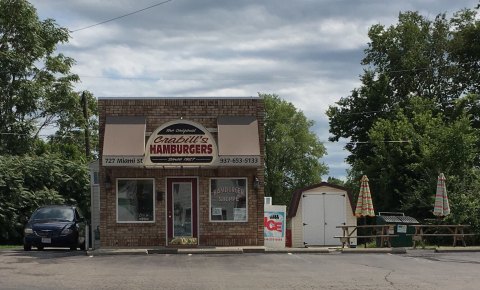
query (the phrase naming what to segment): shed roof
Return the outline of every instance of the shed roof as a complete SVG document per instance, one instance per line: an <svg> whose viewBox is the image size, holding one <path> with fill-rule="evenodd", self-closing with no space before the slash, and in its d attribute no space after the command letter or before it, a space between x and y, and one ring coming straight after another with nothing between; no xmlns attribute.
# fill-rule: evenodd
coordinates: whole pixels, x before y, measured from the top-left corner
<svg viewBox="0 0 480 290"><path fill-rule="evenodd" d="M288 209L288 213L287 217L292 218L296 216L297 211L300 200L303 192L324 186L334 188L345 191L347 194L348 199L349 197L351 208L352 206L352 211L354 211L353 202L353 198L351 194L347 188L342 186L333 184L326 182L323 182L306 187L297 190L293 192L291 201Z"/></svg>

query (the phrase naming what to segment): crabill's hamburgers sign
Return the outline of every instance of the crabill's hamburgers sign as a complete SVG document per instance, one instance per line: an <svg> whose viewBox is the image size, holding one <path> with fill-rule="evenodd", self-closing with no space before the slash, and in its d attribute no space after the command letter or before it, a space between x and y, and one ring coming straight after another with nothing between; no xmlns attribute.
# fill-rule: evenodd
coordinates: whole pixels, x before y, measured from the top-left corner
<svg viewBox="0 0 480 290"><path fill-rule="evenodd" d="M202 126L193 122L185 120L175 120L167 123L156 129L150 137L147 143L146 148L144 164L147 166L184 166L192 165L196 166L203 165L211 165L216 161L217 151L216 143L211 134Z"/></svg>

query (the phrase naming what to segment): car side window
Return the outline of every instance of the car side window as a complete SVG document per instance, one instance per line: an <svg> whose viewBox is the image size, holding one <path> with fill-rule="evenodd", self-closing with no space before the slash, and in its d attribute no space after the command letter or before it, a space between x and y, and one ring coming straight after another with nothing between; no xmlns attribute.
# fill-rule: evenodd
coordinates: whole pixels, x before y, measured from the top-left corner
<svg viewBox="0 0 480 290"><path fill-rule="evenodd" d="M75 217L77 221L81 220L83 217L78 209L75 209Z"/></svg>

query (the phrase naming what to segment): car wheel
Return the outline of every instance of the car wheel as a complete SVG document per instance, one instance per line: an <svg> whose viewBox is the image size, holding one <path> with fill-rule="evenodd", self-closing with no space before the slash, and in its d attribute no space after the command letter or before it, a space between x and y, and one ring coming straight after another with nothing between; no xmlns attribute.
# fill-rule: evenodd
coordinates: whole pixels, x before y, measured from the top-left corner
<svg viewBox="0 0 480 290"><path fill-rule="evenodd" d="M45 246L39 246L36 248L40 251L43 251L44 247Z"/></svg>
<svg viewBox="0 0 480 290"><path fill-rule="evenodd" d="M24 244L23 248L24 246L24 251L31 251L32 247L32 246L28 244Z"/></svg>
<svg viewBox="0 0 480 290"><path fill-rule="evenodd" d="M70 250L72 251L76 251L77 247L75 246L70 246Z"/></svg>

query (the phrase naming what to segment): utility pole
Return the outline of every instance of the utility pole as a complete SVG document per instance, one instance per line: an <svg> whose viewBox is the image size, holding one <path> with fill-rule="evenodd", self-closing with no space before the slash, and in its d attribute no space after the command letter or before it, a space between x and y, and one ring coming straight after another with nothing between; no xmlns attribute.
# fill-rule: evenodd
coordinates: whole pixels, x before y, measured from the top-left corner
<svg viewBox="0 0 480 290"><path fill-rule="evenodd" d="M81 101L83 109L83 114L85 122L85 131L84 129L85 137L85 151L87 162L90 158L90 149L89 130L89 120L87 98L85 91L82 92Z"/></svg>

